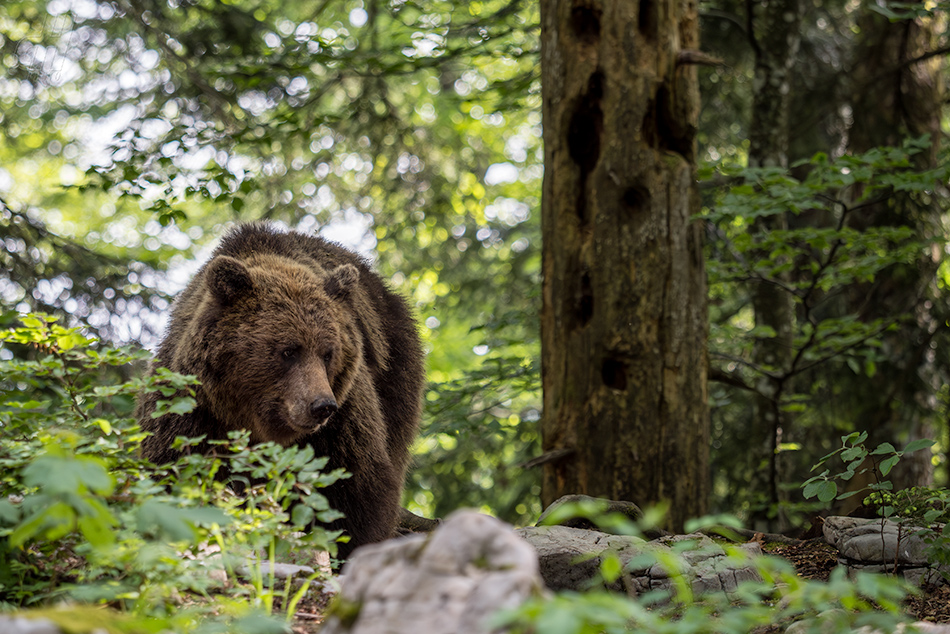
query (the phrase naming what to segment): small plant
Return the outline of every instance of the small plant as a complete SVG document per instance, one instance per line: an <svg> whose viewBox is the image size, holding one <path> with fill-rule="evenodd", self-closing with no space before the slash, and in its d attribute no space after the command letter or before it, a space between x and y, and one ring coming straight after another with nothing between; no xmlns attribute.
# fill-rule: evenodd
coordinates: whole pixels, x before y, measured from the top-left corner
<svg viewBox="0 0 950 634"><path fill-rule="evenodd" d="M913 487L894 492L875 492L868 496L867 503L879 507L894 508L894 514L901 522L922 528L914 533L921 538L926 545L925 553L928 561L946 580L950 582L950 491L942 488L924 487Z"/></svg>
<svg viewBox="0 0 950 634"><path fill-rule="evenodd" d="M824 466L837 455L845 464L844 470L834 475L830 475L831 471L826 468L822 473L807 480L802 485L804 498L816 497L820 502L829 502L833 500L842 500L867 491L882 492L894 490L892 482L886 478L894 467L905 454L934 446L934 441L927 439L920 439L912 442L902 451L897 451L889 442L881 443L873 450L869 450L864 443L868 436L867 432L855 432L841 437L842 446L823 457L812 467L812 471ZM856 475L869 473L874 481L865 487L839 494L837 480L849 481ZM894 514L893 506L882 506L878 513L885 518Z"/></svg>
<svg viewBox="0 0 950 634"><path fill-rule="evenodd" d="M842 446L824 457L814 466L814 470L826 464L833 456L839 456L845 464L845 470L834 475L827 469L803 483L803 493L806 498L816 497L823 502L843 499L869 491L864 503L875 507L881 519L881 533L883 546L885 522L890 518L898 525L898 547L906 527L918 527L911 534L921 537L927 546L926 554L928 562L950 580L950 575L943 569L950 564L950 531L946 522L950 514L950 492L944 489L917 487L894 492L892 481L885 479L893 468L905 454L931 447L936 443L930 439L920 439L909 443L903 451L898 451L889 443L883 443L870 452L864 444L868 436L866 432L856 432L841 437ZM850 481L857 474L870 473L874 481L866 487L839 494L836 480ZM896 573L897 562L895 558L894 569Z"/></svg>

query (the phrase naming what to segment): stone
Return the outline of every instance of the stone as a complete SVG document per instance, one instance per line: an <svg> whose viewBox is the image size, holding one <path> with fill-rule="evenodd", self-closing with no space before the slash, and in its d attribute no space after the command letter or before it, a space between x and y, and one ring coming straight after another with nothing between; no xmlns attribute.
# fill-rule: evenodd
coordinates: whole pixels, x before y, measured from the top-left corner
<svg viewBox="0 0 950 634"><path fill-rule="evenodd" d="M360 548L355 552L342 571L339 594L329 610L322 634L488 634L490 619L498 610L516 607L528 598L544 592L535 550L500 520L472 511L459 511L452 514L431 534L415 534Z"/></svg>
<svg viewBox="0 0 950 634"><path fill-rule="evenodd" d="M283 580L291 578L305 578L313 574L315 571L312 567L285 563L273 563L268 560L260 561L260 571L262 575L266 577L273 573L275 578ZM245 578L253 578L256 573L254 568L256 564L252 561L245 565L237 566L236 573Z"/></svg>
<svg viewBox="0 0 950 634"><path fill-rule="evenodd" d="M785 634L886 634L869 626L849 630L845 624L847 618L846 613L838 608L820 613L817 618L803 619L792 624L785 630ZM950 624L938 624L925 621L919 621L912 623L898 623L892 634L950 634Z"/></svg>
<svg viewBox="0 0 950 634"><path fill-rule="evenodd" d="M539 526L516 529L515 533L527 541L536 550L541 574L550 590L588 590L598 577L602 560L601 554L610 550L616 552L624 563L643 552L642 545L646 543L642 538L610 535L601 532L564 526ZM611 590L624 591L620 581L606 585Z"/></svg>
<svg viewBox="0 0 950 634"><path fill-rule="evenodd" d="M823 529L826 540L837 548L842 556L855 561L885 563L897 562L901 564L918 566L927 565L926 546L920 534L927 530L919 527L901 525L888 520L884 521L869 519L831 517L826 519ZM838 520L849 520L844 522Z"/></svg>
<svg viewBox="0 0 950 634"><path fill-rule="evenodd" d="M824 520L823 531L825 541L836 548L839 553L839 563L847 567L849 574L859 571L873 572L898 573L910 582L916 584L942 582L941 568L931 565L927 558L927 545L923 538L931 530L915 526L905 525L889 520L842 517L829 517Z"/></svg>
<svg viewBox="0 0 950 634"><path fill-rule="evenodd" d="M602 514L618 513L635 522L643 517L642 511L635 503L624 501L618 501L592 497L585 495L575 494L562 496L549 505L540 516L537 525L541 526L546 524L551 514L561 507L568 504L579 504L596 505ZM561 525L577 528L597 528L591 521L583 517L574 517L560 522Z"/></svg>
<svg viewBox="0 0 950 634"><path fill-rule="evenodd" d="M16 616L10 616L0 615L0 631L4 634L61 634L60 628L50 621L46 619L32 619Z"/></svg>
<svg viewBox="0 0 950 634"><path fill-rule="evenodd" d="M518 529L514 531L537 550L541 574L549 589L583 591L595 586L637 597L651 590L672 591L671 576L686 575L697 595L713 592L735 592L739 583L758 579L758 575L752 566L737 565L728 558L724 549L708 537L700 534L662 537L648 542L639 537L612 535L598 531L562 526L538 526ZM605 556L611 552L619 558L625 572L615 581L605 581L600 573ZM758 543L750 543L739 546L750 556L763 554ZM669 562L675 567L672 571Z"/></svg>

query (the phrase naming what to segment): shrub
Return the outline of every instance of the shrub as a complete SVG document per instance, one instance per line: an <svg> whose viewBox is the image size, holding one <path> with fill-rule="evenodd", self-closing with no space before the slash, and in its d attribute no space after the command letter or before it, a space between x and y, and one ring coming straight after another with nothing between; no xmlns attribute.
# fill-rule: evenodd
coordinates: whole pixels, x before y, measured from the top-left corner
<svg viewBox="0 0 950 634"><path fill-rule="evenodd" d="M141 390L157 390L169 396L196 383L195 378L162 371L152 377L124 379L134 364L142 364L148 355L140 349L107 347L46 315L24 316L21 327L0 332L0 506L0 599L9 607L46 605L63 600L109 606L135 616L148 616L180 631L243 619L242 631L274 631L284 626L270 615L278 601L290 616L312 578L293 594L290 580L281 586L259 560L262 554L272 559L291 550L312 549L334 550L337 534L312 525L314 520L329 521L340 515L330 509L320 490L345 475L338 471L323 473L327 458L315 458L310 448L285 448L269 444L249 448L247 434L233 434L229 441L216 442L213 457L186 451L198 441L178 439L186 455L176 464L158 468L138 456L143 435L133 415L136 396ZM161 402L160 411L187 412L195 405L192 395ZM251 561L251 583L238 581L234 568ZM230 480L218 477L227 462ZM208 574L214 568L226 571L228 576Z"/></svg>

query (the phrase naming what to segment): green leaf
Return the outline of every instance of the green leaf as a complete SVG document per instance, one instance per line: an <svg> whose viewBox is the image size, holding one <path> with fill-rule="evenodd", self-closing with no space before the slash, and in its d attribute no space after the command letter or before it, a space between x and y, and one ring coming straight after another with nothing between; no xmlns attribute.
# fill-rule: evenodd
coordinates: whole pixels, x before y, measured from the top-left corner
<svg viewBox="0 0 950 634"><path fill-rule="evenodd" d="M46 323L35 315L29 314L31 315L22 316L20 320L23 325L27 328L33 329L37 330L46 328Z"/></svg>
<svg viewBox="0 0 950 634"><path fill-rule="evenodd" d="M77 523L78 527L85 538L93 547L101 549L107 549L112 547L116 541L116 537L114 533L110 528L111 522L103 520L107 518L92 516L79 516ZM111 519L111 514L106 517Z"/></svg>
<svg viewBox="0 0 950 634"><path fill-rule="evenodd" d="M108 420L101 418L92 421L92 424L96 425L102 430L103 434L108 435L112 434L112 428L111 424Z"/></svg>
<svg viewBox="0 0 950 634"><path fill-rule="evenodd" d="M298 504L292 509L291 520L293 525L299 527L305 527L310 525L314 518L314 510L308 506L302 504Z"/></svg>
<svg viewBox="0 0 950 634"><path fill-rule="evenodd" d="M288 630L288 626L283 620L271 615L260 613L253 613L241 617L237 619L230 624L229 631L234 632L239 632L243 634L285 634Z"/></svg>
<svg viewBox="0 0 950 634"><path fill-rule="evenodd" d="M14 524L20 519L20 510L18 506L13 504L8 499L0 499L0 523L5 524Z"/></svg>
<svg viewBox="0 0 950 634"><path fill-rule="evenodd" d="M887 476L900 459L900 455L895 455L885 459L880 463L879 468L883 476Z"/></svg>
<svg viewBox="0 0 950 634"><path fill-rule="evenodd" d="M206 506L202 507L193 507L180 509L181 518L182 517L196 525L205 526L211 526L215 525L222 526L226 526L232 523L233 519L229 516L221 509L211 506Z"/></svg>
<svg viewBox="0 0 950 634"><path fill-rule="evenodd" d="M868 454L866 450L862 445L857 447L851 447L845 450L841 454L841 459L846 462L861 460Z"/></svg>
<svg viewBox="0 0 950 634"><path fill-rule="evenodd" d="M859 494L864 492L863 488L858 490L848 491L837 496L835 499L839 500L843 500Z"/></svg>
<svg viewBox="0 0 950 634"><path fill-rule="evenodd" d="M623 570L623 566L621 561L617 554L612 552L608 552L603 557L601 563L600 570L604 580L608 584L616 581L621 575Z"/></svg>
<svg viewBox="0 0 950 634"><path fill-rule="evenodd" d="M84 347L93 342L75 331L71 331L61 335L56 338L56 344L60 350L67 351L80 346Z"/></svg>
<svg viewBox="0 0 950 634"><path fill-rule="evenodd" d="M871 455L878 455L891 454L896 452L895 448L891 443L885 442L877 446L871 453Z"/></svg>
<svg viewBox="0 0 950 634"><path fill-rule="evenodd" d="M191 397L180 397L173 400L161 400L157 401L155 411L151 414L152 418L158 418L167 414L183 415L189 413L195 408L197 404L195 399Z"/></svg>
<svg viewBox="0 0 950 634"><path fill-rule="evenodd" d="M817 491L817 498L823 502L828 502L834 499L837 494L837 484L834 482L829 480L819 484Z"/></svg>
<svg viewBox="0 0 950 634"><path fill-rule="evenodd" d="M196 538L197 532L192 523L186 520L181 510L167 503L156 500L147 500L136 510L136 518L139 531L147 534L152 533L165 536L172 542L191 542Z"/></svg>
<svg viewBox="0 0 950 634"><path fill-rule="evenodd" d="M827 502L834 499L837 493L837 487L836 483L830 480L816 480L807 484L803 490L803 496L807 499L817 496L820 501Z"/></svg>
<svg viewBox="0 0 950 634"><path fill-rule="evenodd" d="M908 453L931 447L936 444L935 441L928 439L920 439L913 441L906 446L903 453Z"/></svg>
<svg viewBox="0 0 950 634"><path fill-rule="evenodd" d="M865 431L861 432L853 432L847 435L841 437L842 444L850 443L853 445L857 445L862 443L866 440L868 436L868 432Z"/></svg>
<svg viewBox="0 0 950 634"><path fill-rule="evenodd" d="M85 488L98 494L107 495L114 491L115 481L100 459L85 455L78 456L45 454L39 457L29 464L23 471L23 481L28 486L41 487L44 492L53 494L72 493L79 493Z"/></svg>
<svg viewBox="0 0 950 634"><path fill-rule="evenodd" d="M68 533L74 525L76 515L74 510L62 502L57 502L35 512L23 521L9 534L9 544L15 548L20 548L33 538L42 533L48 539L55 539Z"/></svg>

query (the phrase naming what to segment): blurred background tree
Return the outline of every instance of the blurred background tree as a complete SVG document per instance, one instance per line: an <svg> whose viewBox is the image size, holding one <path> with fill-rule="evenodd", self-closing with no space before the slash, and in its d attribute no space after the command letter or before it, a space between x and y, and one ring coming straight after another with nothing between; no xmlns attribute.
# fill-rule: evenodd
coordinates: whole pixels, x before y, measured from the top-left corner
<svg viewBox="0 0 950 634"><path fill-rule="evenodd" d="M316 230L366 254L414 304L428 344L430 380L426 428L408 497L418 510L441 515L461 505L489 508L514 521L538 514L538 476L516 466L536 453L540 403L537 332L539 253L537 221L531 222L541 179L539 88L535 67L537 8L530 4L496 3L270 2L53 1L12 2L0 7L0 33L5 74L0 82L4 259L8 264L0 292L7 322L28 309L63 313L105 339L156 344L171 297L229 222L269 217L306 232Z"/></svg>
<svg viewBox="0 0 950 634"><path fill-rule="evenodd" d="M540 511L540 469L524 465L540 453L540 193L542 172L537 2L193 0L9 0L0 5L0 258L0 305L4 324L30 309L58 313L106 340L156 345L170 300L230 222L270 217L302 231L317 231L362 252L414 303L429 350L430 392L406 504L422 513L442 515L460 506L483 507L512 522L528 522ZM822 316L854 316L869 323L884 316L899 324L874 346L807 369L775 366L773 373L796 372L794 389L772 403L795 422L764 429L754 412L757 378L752 350L732 345L775 338L755 325L755 281L710 273L713 507L770 522L798 499L786 493L845 430L872 428L876 441L936 434L946 444L949 355L944 190L933 187L888 196L849 218L853 228L909 226L922 244L915 256L822 298ZM800 41L788 72L788 165L804 181L816 151L832 158L930 133L929 150L914 155L919 168L942 166L944 38L940 5L883 16L877 4L835 2L801 8ZM763 102L755 71L767 7L723 0L700 5L703 48L725 62L699 71L703 104L698 134L700 158L721 167L702 184L710 263L731 258L730 241L739 233L770 233L739 214L714 215L730 200L722 187L736 184L729 170L749 164L754 109ZM786 216L789 227L837 228L834 211L813 210ZM748 486L750 475L771 464L776 490ZM938 452L907 477L922 482L943 454ZM796 333L810 320L798 302L792 324Z"/></svg>
<svg viewBox="0 0 950 634"><path fill-rule="evenodd" d="M874 164L864 176L843 164L837 169L845 178L825 190L819 202L793 211L790 205L754 224L732 217L708 224L712 260L734 260L732 238L751 229L754 242L770 245L772 262L785 268L773 276L718 276L717 267L711 267L711 362L713 414L714 499L721 510L742 509L763 528L780 528L803 521L796 488L816 459L833 447L839 434L868 429L875 441L901 445L922 436L942 439L941 450L918 453L894 474L896 487L947 481L944 461L947 427L948 330L947 197L943 79L946 73L946 35L940 27L947 6L902 5L899 13L875 3L823 3L820 7L780 1L781 10L751 3L707 5L704 46L726 60L726 69L704 76L703 94L708 98L700 133L709 160L722 165L790 166L789 175L805 183L818 167L812 156L833 159L923 139L899 172L932 171L918 186L881 187L896 165ZM822 322L866 328L851 346L817 364L803 362L811 328ZM905 242L879 246L871 254L843 256L836 240L848 231L868 239L905 227ZM873 264L874 272L833 282L809 276L809 262L841 270L858 265L860 257ZM740 337L753 334L753 351L740 356L730 354L737 331ZM802 235L829 230L837 232L831 244L801 243ZM705 186L705 204L722 209L715 178ZM802 22L791 37L785 19ZM737 486L745 477L758 486ZM765 421L760 413L771 408L772 417Z"/></svg>

